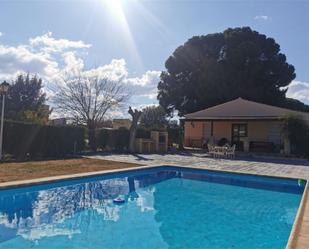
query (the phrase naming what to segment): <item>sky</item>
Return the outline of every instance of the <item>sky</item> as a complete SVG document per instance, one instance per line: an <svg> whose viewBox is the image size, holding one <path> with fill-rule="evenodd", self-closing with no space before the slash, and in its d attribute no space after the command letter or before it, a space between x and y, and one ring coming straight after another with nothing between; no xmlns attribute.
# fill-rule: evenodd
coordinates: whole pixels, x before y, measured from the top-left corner
<svg viewBox="0 0 309 249"><path fill-rule="evenodd" d="M275 39L281 46L281 50L287 57L287 61L296 67L296 78L290 85L287 95L309 104L309 14L309 0L297 1L280 0L266 1L255 1L251 0L243 1L214 1L156 0L151 1L133 0L96 0L90 1L30 0L0 0L0 80L11 80L19 73L24 72L35 73L44 79L44 89L52 99L52 85L59 77L67 72L88 71L96 73L101 73L114 80L119 80L127 87L131 97L127 104L140 108L147 105L157 104L157 85L161 71L165 69L164 63L177 47L183 44L192 36L224 31L226 28L248 26L257 31ZM119 110L113 114L118 117L123 117L123 111Z"/></svg>

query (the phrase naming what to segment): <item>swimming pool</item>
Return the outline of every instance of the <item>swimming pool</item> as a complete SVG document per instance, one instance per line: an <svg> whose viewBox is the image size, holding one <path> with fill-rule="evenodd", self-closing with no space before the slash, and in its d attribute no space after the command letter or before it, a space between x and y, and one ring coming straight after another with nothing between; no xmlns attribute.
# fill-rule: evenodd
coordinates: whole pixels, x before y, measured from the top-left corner
<svg viewBox="0 0 309 249"><path fill-rule="evenodd" d="M246 249L263 248L272 249L285 248L302 196L304 185L295 180L244 175L176 167L157 167L152 168L58 182L27 187L10 189L0 191L0 249L66 249L141 248L206 248L217 249L242 248ZM125 204L114 204L113 199L122 194L125 199Z"/></svg>

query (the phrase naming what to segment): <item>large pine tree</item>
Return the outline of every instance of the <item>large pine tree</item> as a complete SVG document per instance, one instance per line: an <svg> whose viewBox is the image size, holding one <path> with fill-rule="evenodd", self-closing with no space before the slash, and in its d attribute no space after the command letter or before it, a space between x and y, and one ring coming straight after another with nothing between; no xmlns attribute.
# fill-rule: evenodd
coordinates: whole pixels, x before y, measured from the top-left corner
<svg viewBox="0 0 309 249"><path fill-rule="evenodd" d="M190 39L183 45L177 48L165 63L166 71L162 72L160 81L158 85L158 98L161 106L163 106L167 112L178 111L180 115L196 111L240 97L251 100L268 104L293 108L293 109L306 110L308 107L296 101L286 99L286 88L296 76L294 67L287 62L285 55L280 52L280 46L271 38L252 30L248 27L240 28L228 29L221 33L210 34L205 36L196 36Z"/></svg>

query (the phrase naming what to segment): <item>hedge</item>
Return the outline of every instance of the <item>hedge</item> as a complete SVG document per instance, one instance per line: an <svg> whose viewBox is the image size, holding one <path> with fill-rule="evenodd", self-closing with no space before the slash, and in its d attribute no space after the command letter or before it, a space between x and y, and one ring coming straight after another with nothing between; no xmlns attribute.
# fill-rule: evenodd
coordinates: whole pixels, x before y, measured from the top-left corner
<svg viewBox="0 0 309 249"><path fill-rule="evenodd" d="M22 159L26 157L34 158L39 157L62 157L68 154L70 154L77 152L84 150L85 146L85 129L81 127L71 126L49 126L30 123L26 123L11 121L5 121L4 126L3 149L5 153L12 154L17 159Z"/></svg>
<svg viewBox="0 0 309 249"><path fill-rule="evenodd" d="M108 148L111 150L121 151L125 151L128 149L129 145L129 130L125 128L120 128L116 130L110 129L102 129L98 131L98 135L97 142L98 147L104 150Z"/></svg>
<svg viewBox="0 0 309 249"><path fill-rule="evenodd" d="M182 132L182 128L181 127L177 127L173 128L169 127L167 128L169 144L174 144L172 143L181 144L182 142L182 136L183 136Z"/></svg>
<svg viewBox="0 0 309 249"><path fill-rule="evenodd" d="M136 131L136 138L150 138L151 133L151 129L149 129L142 127L138 127Z"/></svg>

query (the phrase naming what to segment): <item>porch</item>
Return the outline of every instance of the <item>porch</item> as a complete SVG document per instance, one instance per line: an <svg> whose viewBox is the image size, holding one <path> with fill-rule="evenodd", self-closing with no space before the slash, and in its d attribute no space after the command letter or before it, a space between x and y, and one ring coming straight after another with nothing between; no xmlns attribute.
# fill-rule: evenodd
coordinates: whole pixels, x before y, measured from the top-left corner
<svg viewBox="0 0 309 249"><path fill-rule="evenodd" d="M201 148L206 147L207 144L223 145L224 143L235 144L237 152L238 151L249 153L249 152L260 153L273 153L290 154L290 145L288 139L283 136L282 131L282 124L280 120L242 120L185 120L184 128L185 130L184 144L186 147Z"/></svg>

